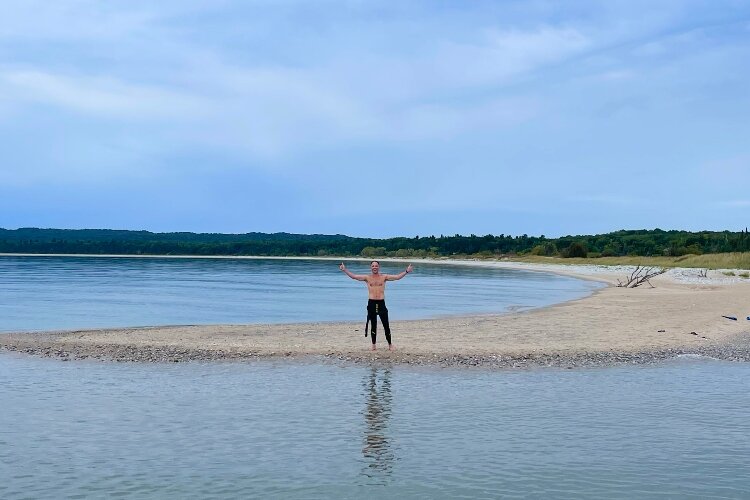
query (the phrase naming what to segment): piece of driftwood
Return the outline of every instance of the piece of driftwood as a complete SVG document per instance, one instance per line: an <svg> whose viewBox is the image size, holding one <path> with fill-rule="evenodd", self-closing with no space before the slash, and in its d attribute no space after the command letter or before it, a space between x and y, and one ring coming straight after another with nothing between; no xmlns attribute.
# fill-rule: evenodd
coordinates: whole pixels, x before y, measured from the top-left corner
<svg viewBox="0 0 750 500"><path fill-rule="evenodd" d="M701 269L698 276L701 278L707 278L708 271L707 267L706 269Z"/></svg>
<svg viewBox="0 0 750 500"><path fill-rule="evenodd" d="M626 277L624 282L618 279L618 287L634 288L646 283L653 288L655 287L648 281L655 276L665 273L666 269L662 268L648 267L638 265L630 275Z"/></svg>

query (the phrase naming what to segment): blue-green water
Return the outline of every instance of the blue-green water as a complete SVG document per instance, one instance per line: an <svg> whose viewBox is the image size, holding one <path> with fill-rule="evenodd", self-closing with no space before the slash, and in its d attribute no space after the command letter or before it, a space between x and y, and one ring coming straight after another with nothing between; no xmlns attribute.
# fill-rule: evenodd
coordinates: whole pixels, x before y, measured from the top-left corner
<svg viewBox="0 0 750 500"><path fill-rule="evenodd" d="M0 257L0 331L15 331L179 324L277 323L350 320L364 320L367 295L364 283L352 280L339 271L338 262L317 260L118 258L70 257ZM448 265L430 265L418 263L414 273L399 281L388 283L386 295L392 319L415 319L459 314L504 312L511 308L543 306L588 295L601 284L542 273ZM403 270L406 263L382 262L382 272L394 274ZM350 262L349 266L355 273L369 273L368 262Z"/></svg>
<svg viewBox="0 0 750 500"><path fill-rule="evenodd" d="M544 370L505 372L335 366L325 364L264 361L244 364L125 364L58 361L0 353L0 498L499 498L750 498L750 365L688 359L655 366L580 370Z"/></svg>

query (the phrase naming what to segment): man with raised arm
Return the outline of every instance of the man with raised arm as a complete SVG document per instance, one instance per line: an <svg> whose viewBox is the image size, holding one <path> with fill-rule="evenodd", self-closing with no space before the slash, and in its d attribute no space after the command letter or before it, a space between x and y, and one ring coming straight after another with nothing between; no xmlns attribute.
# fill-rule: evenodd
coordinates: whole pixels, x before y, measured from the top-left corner
<svg viewBox="0 0 750 500"><path fill-rule="evenodd" d="M408 274L412 272L413 268L411 264L407 266L406 270L396 275L380 274L379 270L380 268L378 261L372 261L370 265L371 275L357 275L349 271L346 267L344 263L341 263L340 270L353 279L366 282L368 289L367 322L371 327L372 350L376 350L376 341L377 319L379 315L383 325L389 350L393 349L391 338L388 316L388 311L385 304L385 282L399 280ZM364 332L367 336L367 324Z"/></svg>

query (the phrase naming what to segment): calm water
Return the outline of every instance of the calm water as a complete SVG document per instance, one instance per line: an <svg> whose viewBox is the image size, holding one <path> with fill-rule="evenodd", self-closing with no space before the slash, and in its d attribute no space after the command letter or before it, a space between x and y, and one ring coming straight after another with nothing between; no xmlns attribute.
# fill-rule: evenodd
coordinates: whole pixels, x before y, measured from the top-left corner
<svg viewBox="0 0 750 500"><path fill-rule="evenodd" d="M385 498L517 498L750 498L750 366L687 358L658 366L582 370L484 371L338 366L314 362L264 361L250 363L128 364L58 361L0 353L0 498ZM273 322L360 319L366 295L363 286L340 274L334 262L309 261L40 258L0 258L0 330L21 330L157 324ZM397 318L414 318L539 306L586 295L599 285L543 274L420 264L415 274L388 287L389 306ZM398 273L404 265L383 263L384 272ZM351 263L355 272L366 272L367 264Z"/></svg>
<svg viewBox="0 0 750 500"><path fill-rule="evenodd" d="M13 331L178 324L243 323L273 323L348 320L364 320L367 295L364 284L350 279L338 270L338 262L316 260L107 258L43 257L0 257L0 331ZM511 270L481 269L464 266L417 264L414 274L386 286L388 303L392 319L413 319L455 314L501 312L512 308L541 306L585 296L602 285L548 274ZM395 274L403 270L405 263L382 262L382 272ZM369 263L352 262L347 266L356 273L369 273Z"/></svg>
<svg viewBox="0 0 750 500"><path fill-rule="evenodd" d="M555 370L500 372L354 367L278 362L241 364L123 364L56 361L0 353L0 498L269 498L531 498L750 498L750 365L682 359L658 366L563 371Z"/></svg>

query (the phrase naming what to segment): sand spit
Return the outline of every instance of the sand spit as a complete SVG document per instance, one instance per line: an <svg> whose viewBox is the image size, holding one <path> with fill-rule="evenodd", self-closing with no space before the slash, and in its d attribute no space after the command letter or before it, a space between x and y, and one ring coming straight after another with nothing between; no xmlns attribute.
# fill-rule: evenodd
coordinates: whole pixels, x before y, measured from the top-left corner
<svg viewBox="0 0 750 500"><path fill-rule="evenodd" d="M698 270L675 269L652 280L654 287L622 288L613 286L628 273L629 267L535 265L503 262L462 262L467 265L489 265L563 274L602 281L610 285L583 299L544 308L506 314L407 321L398 321L398 311L391 311L395 351L388 352L381 332L377 352L371 353L362 322L312 323L273 325L228 325L156 327L33 333L13 333L0 335L0 349L62 359L89 359L144 362L227 361L267 358L300 360L315 359L346 363L454 366L479 366L493 368L521 368L541 366L568 367L650 363L683 355L698 355L727 360L750 361L750 298L750 282L739 280L727 280L721 273L713 271L706 277L698 276ZM722 316L737 317L735 322Z"/></svg>

